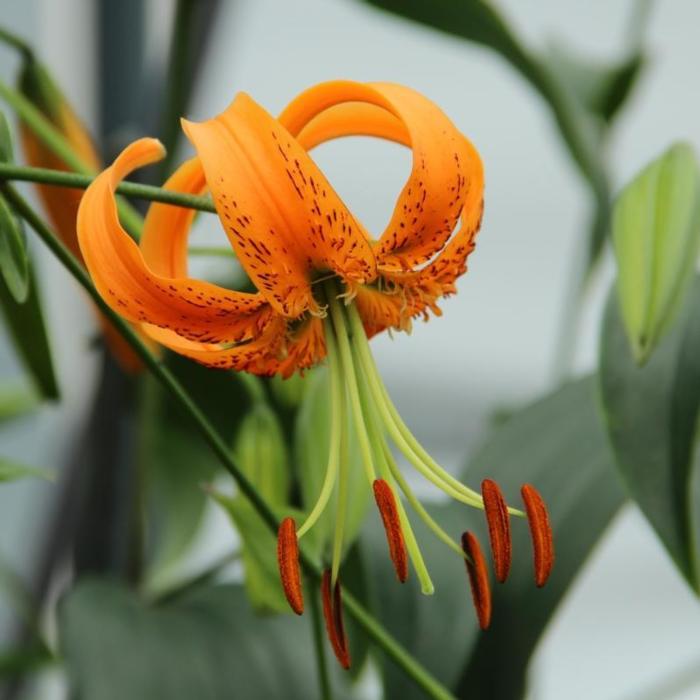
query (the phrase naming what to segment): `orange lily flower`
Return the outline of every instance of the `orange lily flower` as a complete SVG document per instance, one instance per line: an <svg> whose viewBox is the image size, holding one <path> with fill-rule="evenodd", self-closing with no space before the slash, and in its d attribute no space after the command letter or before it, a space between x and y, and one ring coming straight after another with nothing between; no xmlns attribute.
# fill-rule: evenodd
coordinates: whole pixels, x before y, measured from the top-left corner
<svg viewBox="0 0 700 700"><path fill-rule="evenodd" d="M31 59L25 66L20 79L20 86L24 94L65 138L86 166L97 172L102 168L102 163L85 126L43 68ZM77 237L76 220L82 194L78 189L37 184L36 188L56 234L75 256L82 261L82 257ZM61 170L70 170L63 160L50 151L26 124L20 121L20 136L26 160L30 166ZM142 363L130 347L109 321L100 314L99 318L106 343L123 369L132 374L142 368Z"/></svg>
<svg viewBox="0 0 700 700"><path fill-rule="evenodd" d="M329 570L323 579L322 591L327 627L334 650L343 667L350 663L341 614L342 600L338 575L342 551L347 460L344 456L343 428L353 420L369 485L373 490L399 581L406 581L410 561L426 594L433 593L433 586L397 488L432 531L466 562L480 625L487 627L491 613L488 575L476 536L467 532L458 543L433 520L413 494L396 463L387 437L420 473L454 499L485 510L497 574L504 581L510 566L510 514L523 514L508 507L498 486L488 479L478 494L445 471L415 439L389 398L373 360L367 339L386 329L409 330L413 318L439 314L438 299L455 292L455 281L464 273L482 217L484 180L481 159L472 144L431 101L409 89L395 84L334 81L314 86L293 100L276 120L246 94L239 94L223 113L204 123L182 122L197 153L171 176L165 187L191 193L211 192L224 229L239 260L258 291L254 293L231 291L187 277L186 243L194 212L154 202L147 215L140 249L119 226L113 189L133 170L162 158L163 148L155 139L142 139L129 146L87 189L79 210L78 231L82 252L97 289L113 308L160 343L205 365L283 377L328 359L331 389L331 438L327 472L317 501L300 527L290 518L284 519L279 530L278 551L282 584L293 611L304 611L298 556L299 541L312 528L337 490L336 533ZM343 203L307 151L328 140L351 135L369 135L394 141L413 149L413 167L385 231L375 240ZM528 516L536 545L536 583L546 580L553 561L551 534L542 498L528 485Z"/></svg>

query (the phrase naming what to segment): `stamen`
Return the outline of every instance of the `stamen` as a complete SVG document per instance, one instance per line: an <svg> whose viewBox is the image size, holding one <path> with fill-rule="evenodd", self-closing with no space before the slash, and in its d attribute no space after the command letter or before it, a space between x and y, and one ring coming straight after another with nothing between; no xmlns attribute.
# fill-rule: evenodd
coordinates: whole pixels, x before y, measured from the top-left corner
<svg viewBox="0 0 700 700"><path fill-rule="evenodd" d="M388 483L382 479L376 479L373 484L373 488L376 502L381 515L389 547L390 554L399 582L404 583L408 578L408 558L394 494Z"/></svg>
<svg viewBox="0 0 700 700"><path fill-rule="evenodd" d="M280 576L286 599L294 612L300 616L303 612L304 607L299 560L299 551L294 518L288 517L281 522L278 532L278 542L277 551Z"/></svg>
<svg viewBox="0 0 700 700"><path fill-rule="evenodd" d="M325 570L322 575L321 584L322 605L328 638L338 661L344 669L349 669L351 664L347 638L345 632L342 614L342 595L340 581L336 581L332 596L331 592L331 570Z"/></svg>
<svg viewBox="0 0 700 700"><path fill-rule="evenodd" d="M511 565L512 555L512 547L509 516L506 501L498 484L492 480L486 478L482 483L482 496L484 501L485 513L487 521L495 573L497 580L502 583L507 579Z"/></svg>
<svg viewBox="0 0 700 700"><path fill-rule="evenodd" d="M490 586L484 556L478 541L470 531L462 534L462 548L466 556L466 566L469 578L473 602L481 630L487 629L490 623L492 607Z"/></svg>
<svg viewBox="0 0 700 700"><path fill-rule="evenodd" d="M521 489L521 493L525 506L533 544L535 576L536 585L540 587L544 586L551 572L554 561L554 550L552 532L547 509L543 499L537 490L531 484L524 484Z"/></svg>

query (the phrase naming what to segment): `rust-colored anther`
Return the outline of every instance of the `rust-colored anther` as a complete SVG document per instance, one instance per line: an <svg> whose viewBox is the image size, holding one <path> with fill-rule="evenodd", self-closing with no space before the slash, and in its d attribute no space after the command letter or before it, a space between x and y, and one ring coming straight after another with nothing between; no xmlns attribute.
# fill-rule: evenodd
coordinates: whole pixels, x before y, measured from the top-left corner
<svg viewBox="0 0 700 700"><path fill-rule="evenodd" d="M299 562L299 551L294 518L288 517L281 522L278 532L278 539L277 552L280 576L285 596L292 610L299 615L303 614L304 605Z"/></svg>
<svg viewBox="0 0 700 700"><path fill-rule="evenodd" d="M321 583L322 606L328 638L338 661L345 670L349 669L351 664L347 638L344 627L342 611L342 595L340 581L336 581L333 592L331 592L331 570L325 570L322 576Z"/></svg>
<svg viewBox="0 0 700 700"><path fill-rule="evenodd" d="M506 581L510 570L512 557L512 548L509 513L507 505L502 492L498 484L490 479L484 479L481 486L485 512L489 531L489 536L496 579L502 583Z"/></svg>
<svg viewBox="0 0 700 700"><path fill-rule="evenodd" d="M546 582L551 572L554 561L554 550L552 533L547 508L539 492L531 484L524 484L521 489L521 493L525 506L532 539L534 559L535 579L537 587L542 587Z"/></svg>
<svg viewBox="0 0 700 700"><path fill-rule="evenodd" d="M381 516L385 530L391 558L399 581L403 584L408 578L408 557L400 522L395 496L389 484L382 479L376 479L373 484L375 500Z"/></svg>
<svg viewBox="0 0 700 700"><path fill-rule="evenodd" d="M492 609L491 592L485 559L477 538L470 531L462 534L461 542L462 548L467 557L465 561L471 589L473 602L481 629L485 630L489 627Z"/></svg>

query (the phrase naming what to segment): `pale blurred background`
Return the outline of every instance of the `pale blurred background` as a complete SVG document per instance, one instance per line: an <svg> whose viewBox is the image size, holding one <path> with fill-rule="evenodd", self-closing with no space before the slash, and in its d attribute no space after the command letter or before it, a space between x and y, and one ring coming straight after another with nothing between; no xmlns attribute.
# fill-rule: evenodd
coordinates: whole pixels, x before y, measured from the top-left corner
<svg viewBox="0 0 700 700"><path fill-rule="evenodd" d="M232 0L224 2L206 57L189 116L200 120L224 108L235 93L243 89L274 113L304 87L330 78L403 82L426 94L442 107L480 149L487 172L487 206L483 229L458 296L444 303L444 318L416 324L413 336L382 337L373 343L384 378L406 419L431 452L455 469L475 447L491 412L527 402L556 385L556 347L574 257L581 254L589 196L561 144L544 103L505 62L491 52L383 14L353 0ZM630 507L617 520L568 597L538 650L532 680L532 697L541 700L625 700L640 697L668 675L695 666L699 686L678 696L666 691L657 697L700 698L700 609L640 515ZM677 0L656 5L649 30L650 64L614 132L609 156L618 186L676 138L700 144L700 95L697 88L699 4L691 0ZM38 466L57 467L65 461L95 377L94 359L88 348L93 319L67 275L40 250L42 275L64 393L62 406L47 410L29 427L4 429L0 434L3 455L17 455ZM90 0L2 0L0 21L32 41L89 124L97 114L93 27L95 3ZM620 55L630 4L627 0L587 3L570 0L499 0L500 5L526 40L541 46L553 37L602 60ZM347 202L374 232L382 230L409 166L409 156L397 147L364 140L322 146L315 156ZM25 569L50 486L22 483L0 489L0 509L14 513L11 527L0 533L0 553ZM581 373L595 365L600 308L612 274L607 260L589 297L579 329L574 368ZM171 2L150 0L148 9L153 51L168 40ZM6 342L0 348L0 378L11 377L17 370ZM17 63L11 51L0 48L0 74L10 80ZM214 218L195 236L217 237Z"/></svg>

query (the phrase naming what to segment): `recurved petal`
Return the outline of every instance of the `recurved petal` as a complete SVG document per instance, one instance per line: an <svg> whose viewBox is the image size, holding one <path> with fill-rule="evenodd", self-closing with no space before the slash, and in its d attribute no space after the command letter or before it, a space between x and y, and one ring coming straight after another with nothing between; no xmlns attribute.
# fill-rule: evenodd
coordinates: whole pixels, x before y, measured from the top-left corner
<svg viewBox="0 0 700 700"><path fill-rule="evenodd" d="M364 229L352 216L305 150L286 129L248 96L241 92L222 114L204 123L183 122L183 127L198 152L223 225L240 260L250 277L276 310L288 317L297 317L307 310L319 312L311 288L313 271L331 270L351 283L371 282L376 274L374 257Z"/></svg>
<svg viewBox="0 0 700 700"><path fill-rule="evenodd" d="M284 351L286 323L283 317L274 314L258 337L251 340L228 345L218 345L190 341L169 330L146 324L142 328L152 339L179 354L189 358L205 366L217 369L231 369L237 371L244 371L260 375L273 375L280 354Z"/></svg>
<svg viewBox="0 0 700 700"><path fill-rule="evenodd" d="M119 223L113 191L120 180L134 169L158 160L163 154L163 147L157 140L145 138L135 142L126 148L109 168L102 172L85 192L78 214L78 236L85 263L100 294L115 311L132 322L147 323L169 330L191 341L214 344L235 342L258 335L270 319L272 312L262 295L230 291L209 283L181 277L173 278L159 274L149 268L139 248L123 229Z"/></svg>
<svg viewBox="0 0 700 700"><path fill-rule="evenodd" d="M409 145L413 152L413 165L411 173L399 197L390 222L383 234L375 251L379 272L399 273L415 269L433 259L447 243L461 214L464 239L470 231L472 239L480 221L483 193L483 170L479 156L471 144L433 103L412 90L398 85L382 83L361 84L348 81L335 81L321 84L301 94L284 111L279 120L309 148L332 138L360 134L376 136ZM381 110L389 114L391 118L381 115Z"/></svg>

